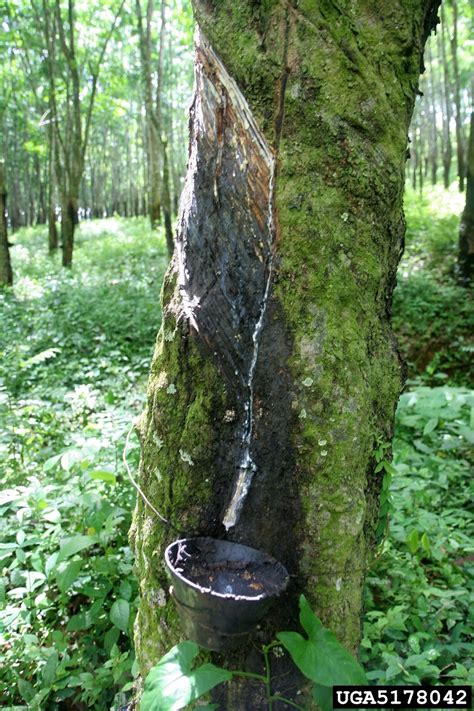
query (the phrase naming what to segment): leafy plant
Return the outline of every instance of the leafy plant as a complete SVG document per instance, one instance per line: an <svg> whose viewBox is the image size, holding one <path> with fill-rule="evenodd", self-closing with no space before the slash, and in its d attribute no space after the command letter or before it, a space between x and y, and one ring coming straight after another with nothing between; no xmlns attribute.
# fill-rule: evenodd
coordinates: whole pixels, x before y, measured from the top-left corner
<svg viewBox="0 0 474 711"><path fill-rule="evenodd" d="M473 530L470 503L473 499L472 479L469 475L472 458L474 396L468 389L444 387L436 388L420 387L402 395L397 413L394 452L394 473L391 486L392 507L390 533L385 542L383 554L370 574L366 591L366 609L361 656L369 681L379 684L442 684L471 683L474 679L472 661L474 649L468 621L473 573Z"/></svg>
<svg viewBox="0 0 474 711"><path fill-rule="evenodd" d="M456 283L455 270L459 229L459 216L462 210L462 195L454 191L447 192L431 187L422 199L407 188L405 195L405 208L407 216L407 230L405 252L399 267L393 305L393 324L403 355L408 362L410 382L416 384L422 383L436 386L450 378L450 384L468 386L472 381L474 313L471 294Z"/></svg>
<svg viewBox="0 0 474 711"><path fill-rule="evenodd" d="M139 711L178 711L204 695L218 684L230 681L235 677L248 677L259 681L265 686L268 709L272 710L274 702L281 701L299 710L304 708L293 701L272 692L272 681L270 659L270 651L281 644L287 651L295 664L313 686L312 693L322 711L332 711L332 685L337 684L365 685L367 681L363 670L351 654L344 648L331 631L325 628L311 609L305 597L301 594L299 603L300 609L300 623L308 637L291 631L277 633L277 640L263 647L266 674L262 675L238 670L227 670L210 663L203 664L194 669L191 664L200 652L198 645L190 641L183 642L172 648L148 674Z"/></svg>
<svg viewBox="0 0 474 711"><path fill-rule="evenodd" d="M166 260L163 237L150 232L144 220L83 222L79 230L75 270L67 275L46 253L47 240L42 228L17 232L14 254L17 279L14 294L1 293L2 327L0 334L0 450L4 488L0 495L0 706L55 710L69 705L89 709L119 708L127 701L137 670L130 636L137 607L137 588L128 537L135 496L121 466L121 453L132 416L141 408L146 375L160 317L155 310ZM137 446L129 453L137 465ZM150 264L144 274L143 259Z"/></svg>

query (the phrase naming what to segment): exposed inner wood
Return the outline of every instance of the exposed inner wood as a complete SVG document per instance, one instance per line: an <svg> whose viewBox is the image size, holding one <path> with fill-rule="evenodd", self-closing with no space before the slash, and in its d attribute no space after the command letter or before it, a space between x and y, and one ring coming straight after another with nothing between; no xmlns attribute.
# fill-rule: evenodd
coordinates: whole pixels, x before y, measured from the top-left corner
<svg viewBox="0 0 474 711"><path fill-rule="evenodd" d="M252 458L253 408L254 403L253 382L271 283L274 239L273 202L275 158L253 117L249 107L239 88L198 28L196 35L196 88L191 121L191 146L187 178L181 205L181 217L177 240L181 313L210 348L228 385L235 391L242 408L236 436L241 442L235 474L234 491L222 521L227 529L235 525L256 469Z"/></svg>

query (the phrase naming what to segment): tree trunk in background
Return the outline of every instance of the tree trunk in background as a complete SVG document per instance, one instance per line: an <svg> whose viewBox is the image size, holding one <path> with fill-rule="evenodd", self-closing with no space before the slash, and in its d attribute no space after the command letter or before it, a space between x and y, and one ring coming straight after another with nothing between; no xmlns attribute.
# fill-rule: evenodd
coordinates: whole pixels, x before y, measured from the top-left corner
<svg viewBox="0 0 474 711"><path fill-rule="evenodd" d="M148 191L148 205L150 221L152 229L158 226L161 218L161 186L160 163L160 139L159 132L161 128L156 115L156 109L153 95L152 56L152 43L151 28L154 5L153 0L147 0L145 19L142 14L141 0L136 0L137 19L140 44L141 70L144 93L144 98L146 117L145 127L146 137L148 173L147 177Z"/></svg>
<svg viewBox="0 0 474 711"><path fill-rule="evenodd" d="M70 195L63 195L61 201L61 230L62 252L62 265L65 267L71 267L72 263L74 244L74 236L75 228L78 223L78 216L77 212L78 206L78 198Z"/></svg>
<svg viewBox="0 0 474 711"><path fill-rule="evenodd" d="M460 283L467 286L472 283L474 275L474 111L471 116L467 163L466 180L467 184L466 193L466 204L461 219L459 242L458 262L459 278Z"/></svg>
<svg viewBox="0 0 474 711"><path fill-rule="evenodd" d="M164 219L166 243L167 247L168 255L170 258L173 256L174 246L173 234L171 216L172 207L171 206L170 183L169 168L167 142L163 138L161 147L163 160L162 193L162 202Z"/></svg>
<svg viewBox="0 0 474 711"><path fill-rule="evenodd" d="M448 189L450 184L450 172L452 157L452 146L451 141L450 126L452 114L451 97L451 85L447 61L445 19L445 14L441 4L441 13L442 17L441 26L441 37L438 33L438 55L441 59L443 67L444 89L445 111L443 115L443 133L444 137L443 144L443 176L445 189Z"/></svg>
<svg viewBox="0 0 474 711"><path fill-rule="evenodd" d="M410 156L411 165L412 171L412 189L416 190L417 185L418 171L419 158L418 135L418 126L416 120L410 125L412 126L411 133Z"/></svg>
<svg viewBox="0 0 474 711"><path fill-rule="evenodd" d="M0 286L11 286L13 283L13 275L10 257L7 226L6 209L6 202L7 194L6 190L4 165L0 162Z"/></svg>
<svg viewBox="0 0 474 711"><path fill-rule="evenodd" d="M352 652L359 645L365 568L372 556L382 475L375 473L375 442L392 440L394 414L402 383L400 357L389 326L393 289L404 236L402 205L408 128L413 109L424 43L438 2L352 1L349 12L340 10L340 2L255 4L249 0L194 0L195 13L202 32L196 34L196 93L191 113L191 144L186 186L182 197L176 248L163 288L163 321L150 376L147 407L137 427L143 448L139 479L145 494L181 533L225 537L265 550L286 565L292 577L290 589L266 618L254 640L257 647L278 629L296 626L298 594L303 591L326 624ZM136 651L143 675L181 635L162 559L164 547L176 538L139 499L131 533L142 597L135 630ZM266 710L261 687L246 679L213 691L222 711ZM251 643L238 652L219 656L219 662L256 671L262 662ZM286 695L296 695L297 685L287 658L275 660L274 674L283 674ZM242 508L234 499L236 483L249 480L256 467Z"/></svg>
<svg viewBox="0 0 474 711"><path fill-rule="evenodd" d="M56 171L55 162L56 161L55 154L55 135L51 120L48 125L48 170L49 176L48 199L48 250L50 254L55 252L58 247L58 233L56 221L55 189L56 183L55 175Z"/></svg>
<svg viewBox="0 0 474 711"><path fill-rule="evenodd" d="M428 42L429 47L428 50L429 71L430 103L431 108L430 113L430 151L431 179L432 185L436 185L437 181L438 159L438 141L437 118L437 100L434 76L434 65L431 46Z"/></svg>
<svg viewBox="0 0 474 711"><path fill-rule="evenodd" d="M464 189L465 170L466 171L464 155L464 140L462 120L461 97L461 86L458 62L458 42L457 38L458 28L458 9L456 0L451 0L451 4L453 12L453 34L451 40L451 45L452 59L454 78L454 99L456 112L455 115L456 137L459 186L459 191L463 193Z"/></svg>

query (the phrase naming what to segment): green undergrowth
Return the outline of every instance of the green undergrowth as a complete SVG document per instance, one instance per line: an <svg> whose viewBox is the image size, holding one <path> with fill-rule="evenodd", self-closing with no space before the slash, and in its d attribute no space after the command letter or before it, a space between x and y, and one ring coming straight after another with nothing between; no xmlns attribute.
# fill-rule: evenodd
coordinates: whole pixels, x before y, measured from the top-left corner
<svg viewBox="0 0 474 711"><path fill-rule="evenodd" d="M2 484L0 499L0 700L1 708L61 709L118 709L129 695L135 670L130 638L137 601L137 584L132 572L132 558L127 536L135 497L120 460L127 430L142 407L147 373L160 320L159 293L167 261L163 234L153 234L143 219L113 219L83 223L78 233L72 272L62 270L58 257L47 257L45 229L24 230L12 236L15 283L13 293L0 293L1 330L0 393ZM139 453L135 444L130 454L131 466L136 467Z"/></svg>
<svg viewBox="0 0 474 711"><path fill-rule="evenodd" d="M411 382L420 382L431 385L439 385L449 378L451 384L470 386L472 382L474 345L474 313L472 292L458 285L456 279L456 262L460 216L465 198L454 186L447 192L439 187L426 189L422 197L408 188L405 195L405 207L407 226L405 251L398 273L398 285L394 293L393 326L403 354L409 365L409 375Z"/></svg>
<svg viewBox="0 0 474 711"><path fill-rule="evenodd" d="M135 668L131 637L138 592L127 535L135 497L121 461L126 432L142 407L147 373L160 320L159 293L166 262L164 238L151 233L143 220L113 219L82 224L79 234L73 270L67 273L45 253L45 229L24 230L13 237L13 254L16 283L12 293L0 293L0 396L2 483L0 514L0 707L54 711L68 708L118 711L131 696ZM417 214L413 195L408 198L409 236L395 301L396 324L405 349L417 348L433 318L426 320L427 284L433 279L432 303L438 311L440 333L452 329L440 356L428 368L410 370L411 389L401 398L397 418L389 534L369 575L361 659L371 683L467 683L472 673L472 650L467 619L473 568L469 509L469 447L472 443L473 401L465 386L465 362L454 345L464 334L464 316L455 317L438 305L446 287L460 295L451 272L457 230L444 237L452 254L432 263L437 248L419 230L427 214L435 225L439 212L425 203ZM133 439L130 455L132 469L138 464L138 447ZM418 306L410 290L420 277ZM454 369L445 366L453 358Z"/></svg>
<svg viewBox="0 0 474 711"><path fill-rule="evenodd" d="M472 476L474 433L474 394L465 388L443 387L432 388L420 386L402 395L397 413L394 455L395 474L392 479L390 529L379 558L369 574L366 596L366 610L361 660L372 684L466 684L474 682L472 631L469 615L473 608L474 542L473 503L474 485Z"/></svg>

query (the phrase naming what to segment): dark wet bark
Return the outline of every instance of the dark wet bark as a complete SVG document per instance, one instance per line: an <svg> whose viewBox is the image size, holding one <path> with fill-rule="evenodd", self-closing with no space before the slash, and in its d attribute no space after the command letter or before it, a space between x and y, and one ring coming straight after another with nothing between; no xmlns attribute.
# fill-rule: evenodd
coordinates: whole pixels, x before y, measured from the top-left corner
<svg viewBox="0 0 474 711"><path fill-rule="evenodd" d="M0 163L0 286L11 286L13 283L13 276L9 248L6 212L6 205L7 193L6 189L3 163Z"/></svg>
<svg viewBox="0 0 474 711"><path fill-rule="evenodd" d="M217 661L258 671L258 647L279 629L296 625L298 595L302 591L346 646L354 652L359 644L364 572L373 550L381 477L373 472L376 441L392 439L394 413L402 381L399 355L389 327L392 294L404 236L402 201L407 141L424 44L435 14L437 2L352 4L353 13L342 13L339 2L301 8L277 3L264 9L250 2L195 0L194 7L200 28L196 46L196 93L191 112L190 158L178 225L175 254L163 285L163 321L150 376L147 407L138 428L142 444L140 483L147 496L183 535L199 534L225 538L260 548L279 559L291 573L291 587L246 647ZM134 643L143 674L181 636L161 557L165 546L174 537L139 500L132 533L142 596ZM220 711L265 710L261 688L245 681L215 691ZM285 692L294 697L300 684L286 658L275 662L275 674L285 674Z"/></svg>
<svg viewBox="0 0 474 711"><path fill-rule="evenodd" d="M77 198L67 196L62 199L61 208L61 231L62 253L62 264L66 267L71 267L72 263L74 244L74 236L75 228L78 223L77 206L78 203Z"/></svg>
<svg viewBox="0 0 474 711"><path fill-rule="evenodd" d="M460 283L465 286L472 284L474 276L474 112L471 112L471 118L467 161L466 184L466 201L464 210L461 219L459 240L458 263L458 278Z"/></svg>

